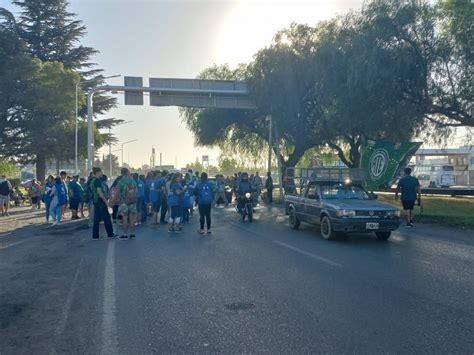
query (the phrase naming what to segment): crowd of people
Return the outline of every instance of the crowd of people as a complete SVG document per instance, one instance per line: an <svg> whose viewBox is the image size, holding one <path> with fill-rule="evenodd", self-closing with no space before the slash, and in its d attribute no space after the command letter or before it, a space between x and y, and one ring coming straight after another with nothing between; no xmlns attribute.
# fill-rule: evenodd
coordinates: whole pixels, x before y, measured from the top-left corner
<svg viewBox="0 0 474 355"><path fill-rule="evenodd" d="M199 213L199 234L211 234L211 207L223 204L225 208L242 194L249 192L253 194L255 203L258 203L263 189L267 188L267 202L272 203L273 181L269 172L264 183L258 172L249 176L247 173L237 173L232 176L217 175L214 179L209 179L206 173L193 172L190 168L185 174L163 171L152 171L144 175L132 173L126 168L121 168L121 175L109 182L107 177L100 168L95 167L87 179L78 175L69 176L65 170L55 177L50 175L43 184L33 179L22 186L26 189L26 198L30 201L32 209L39 210L44 205L46 223L55 226L63 222L68 206L71 220L85 218L86 210L94 241L99 239L99 223L103 221L108 237L124 240L136 238L136 227L145 223L154 228L165 225L170 233L182 233L183 224L187 224L196 209ZM7 215L11 195L16 191L21 194L17 186L14 190L6 177L0 178L0 189L1 215ZM113 225L121 225L122 232L118 236L116 233L120 228Z"/></svg>

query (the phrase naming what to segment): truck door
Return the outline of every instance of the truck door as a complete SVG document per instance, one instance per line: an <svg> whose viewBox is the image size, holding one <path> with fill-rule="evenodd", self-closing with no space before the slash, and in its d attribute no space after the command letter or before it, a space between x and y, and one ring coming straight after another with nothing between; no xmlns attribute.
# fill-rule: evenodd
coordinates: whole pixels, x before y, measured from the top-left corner
<svg viewBox="0 0 474 355"><path fill-rule="evenodd" d="M305 201L305 209L306 209L305 213L308 219L308 222L316 224L319 223L320 205L320 200L318 188L317 184L310 184L307 190Z"/></svg>

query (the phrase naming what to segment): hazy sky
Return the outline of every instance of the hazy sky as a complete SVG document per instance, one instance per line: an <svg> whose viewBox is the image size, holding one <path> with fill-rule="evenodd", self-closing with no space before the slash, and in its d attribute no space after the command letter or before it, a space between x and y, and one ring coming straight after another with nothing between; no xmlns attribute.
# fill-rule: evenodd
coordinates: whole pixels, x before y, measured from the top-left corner
<svg viewBox="0 0 474 355"><path fill-rule="evenodd" d="M180 0L169 1L151 0L71 0L70 7L86 25L88 33L83 40L83 44L97 49L101 52L93 59L105 71L105 75L142 76L146 85L149 77L193 78L213 63L235 65L242 62L247 64L259 49L271 43L273 35L279 30L294 22L311 24L360 7L364 0L309 0L305 1L251 0L232 1ZM121 142L137 139L140 140L125 146L124 160L135 167L149 162L152 146L156 148L157 153L163 152L163 164L174 164L176 159L179 167L204 154L210 154L211 165L220 153L216 150L196 148L191 134L181 122L177 107L160 108L145 106L137 107L123 106L123 96L118 94L119 106L104 117L115 117L135 122L113 129ZM14 10L9 1L0 0L0 6ZM123 84L123 78L108 80L110 84ZM112 148L120 149L120 144Z"/></svg>

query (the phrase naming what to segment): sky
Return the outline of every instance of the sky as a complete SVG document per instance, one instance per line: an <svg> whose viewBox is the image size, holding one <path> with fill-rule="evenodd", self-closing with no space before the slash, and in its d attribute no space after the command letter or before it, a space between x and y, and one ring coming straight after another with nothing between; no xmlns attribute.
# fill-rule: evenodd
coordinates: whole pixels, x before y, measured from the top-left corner
<svg viewBox="0 0 474 355"><path fill-rule="evenodd" d="M150 77L185 78L195 78L201 71L215 63L234 66L240 63L249 63L258 50L270 44L275 33L294 22L312 24L361 7L364 0L237 0L231 1L219 0L70 0L70 11L76 13L87 28L88 33L82 40L83 45L90 46L100 51L92 60L105 70L104 76L121 74L122 78L109 79L108 84L123 85L123 76L142 76L146 84ZM112 150L121 149L121 143L137 139L138 141L124 145L124 162L136 167L149 163L152 147L156 148L157 155L163 153L163 164L176 165L182 167L203 155L210 155L210 164L216 164L219 153L218 149L196 148L192 134L181 121L177 107L148 107L146 97L144 106L123 106L123 95L118 94L119 105L101 118L114 117L133 122L112 129L120 141ZM10 1L0 0L0 6L15 11ZM113 153L121 158L121 151ZM108 147L100 151L107 154Z"/></svg>

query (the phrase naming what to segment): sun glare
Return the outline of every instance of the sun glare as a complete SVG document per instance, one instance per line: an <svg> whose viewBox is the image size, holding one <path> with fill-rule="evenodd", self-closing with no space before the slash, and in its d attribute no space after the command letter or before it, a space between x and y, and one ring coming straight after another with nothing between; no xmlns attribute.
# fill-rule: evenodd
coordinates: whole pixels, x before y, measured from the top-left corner
<svg viewBox="0 0 474 355"><path fill-rule="evenodd" d="M216 63L227 63L234 65L241 63L248 63L259 49L269 45L277 31L289 26L293 22L313 24L329 18L334 15L336 10L331 1L326 0L298 1L242 0L234 5L226 18L222 21L217 38L214 57Z"/></svg>

